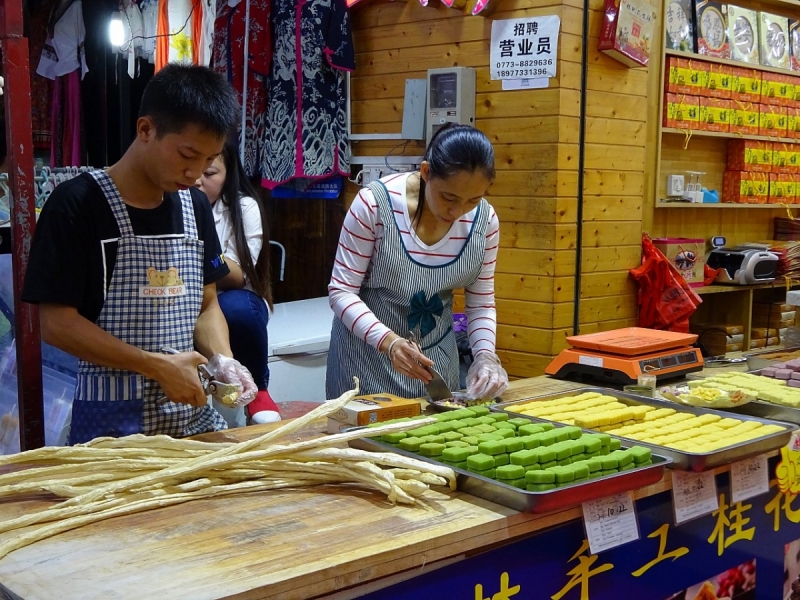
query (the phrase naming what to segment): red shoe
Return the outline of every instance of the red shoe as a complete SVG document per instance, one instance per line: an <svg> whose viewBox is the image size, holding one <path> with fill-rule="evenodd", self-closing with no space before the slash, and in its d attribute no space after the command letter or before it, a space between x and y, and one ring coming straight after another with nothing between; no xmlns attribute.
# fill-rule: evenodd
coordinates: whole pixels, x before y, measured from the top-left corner
<svg viewBox="0 0 800 600"><path fill-rule="evenodd" d="M279 413L278 408L267 390L259 390L253 401L246 406L246 411L251 420L255 424L261 424L280 421L281 417Z"/></svg>

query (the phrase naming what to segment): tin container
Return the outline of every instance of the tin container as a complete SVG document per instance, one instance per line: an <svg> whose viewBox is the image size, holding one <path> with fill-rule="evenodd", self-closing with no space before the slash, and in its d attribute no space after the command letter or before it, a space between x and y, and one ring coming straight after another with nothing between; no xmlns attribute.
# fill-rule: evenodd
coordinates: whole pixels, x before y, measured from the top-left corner
<svg viewBox="0 0 800 600"><path fill-rule="evenodd" d="M673 467L679 469L700 472L775 450L787 444L795 427L789 423L738 413L735 417L743 421L756 421L763 424L772 424L782 426L785 431L772 433L762 437L707 453L697 453L679 450L611 434L621 440L625 446L638 445L650 448L652 452L672 459ZM522 414L506 410L511 406L537 401L553 400L569 397L581 393L594 392L613 397L623 404L634 406L642 405L657 408L667 408L695 415L714 414L722 417L727 416L724 412L705 408L681 405L658 399L653 399L604 388L583 388L583 389L494 405L489 408L493 411L506 412L510 415L525 417L534 422L552 422L547 419Z"/></svg>
<svg viewBox="0 0 800 600"><path fill-rule="evenodd" d="M671 463L671 459L656 454L652 455L653 464L594 479L567 485L543 492L530 492L446 464L424 456L402 450L379 440L367 438L360 438L349 442L351 447L372 451L391 452L435 464L452 468L456 474L458 490L522 512L541 513L564 510L580 505L585 502L636 489L656 483L663 477L664 468Z"/></svg>

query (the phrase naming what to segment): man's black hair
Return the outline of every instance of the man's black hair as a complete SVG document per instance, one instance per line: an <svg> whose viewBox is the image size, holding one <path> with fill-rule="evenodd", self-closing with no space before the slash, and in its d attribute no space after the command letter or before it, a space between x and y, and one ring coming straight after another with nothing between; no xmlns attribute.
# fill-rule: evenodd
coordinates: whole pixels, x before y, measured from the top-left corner
<svg viewBox="0 0 800 600"><path fill-rule="evenodd" d="M172 63L159 70L148 83L144 91L140 107L139 117L147 116L153 120L158 138L169 133L179 133L190 125L195 125L204 130L226 137L235 132L240 119L240 108L235 91L222 76L203 66Z"/></svg>

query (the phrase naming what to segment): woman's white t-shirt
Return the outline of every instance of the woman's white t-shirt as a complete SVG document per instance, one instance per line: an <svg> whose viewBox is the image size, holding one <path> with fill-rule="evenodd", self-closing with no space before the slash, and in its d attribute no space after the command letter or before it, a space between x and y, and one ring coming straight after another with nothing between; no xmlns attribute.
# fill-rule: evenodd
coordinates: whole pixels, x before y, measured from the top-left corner
<svg viewBox="0 0 800 600"><path fill-rule="evenodd" d="M263 231L259 206L255 199L244 195L240 200L242 212L242 222L252 262L255 266L263 244ZM212 206L212 211L221 248L226 260L231 260L241 267L241 261L237 251L234 231L229 207L220 198ZM253 291L251 284L245 275L245 284L244 288Z"/></svg>

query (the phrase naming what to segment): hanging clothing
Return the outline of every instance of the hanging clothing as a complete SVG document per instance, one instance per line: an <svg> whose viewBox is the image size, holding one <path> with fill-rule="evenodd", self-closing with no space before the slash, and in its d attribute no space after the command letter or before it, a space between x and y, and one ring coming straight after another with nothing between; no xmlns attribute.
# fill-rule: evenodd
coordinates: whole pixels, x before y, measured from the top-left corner
<svg viewBox="0 0 800 600"><path fill-rule="evenodd" d="M234 3L220 0L214 30L212 68L225 77L236 91L241 105L245 88L244 67L245 34L249 35L246 91L245 130L239 134L244 136L244 152L243 167L250 178L260 174L259 158L262 152L260 134L264 129L263 121L267 108L267 96L266 83L272 58L272 41L270 23L270 0L251 0L249 26L245 27L246 1Z"/></svg>
<svg viewBox="0 0 800 600"><path fill-rule="evenodd" d="M475 283L481 274L486 254L486 234L492 207L483 198L476 209L471 229L458 255L447 263L433 266L420 263L410 254L401 234L402 230L387 189L381 180L370 184L384 230L380 251L372 256L358 296L380 322L398 335L405 336L414 331L426 356L431 359L451 389L459 389L458 353L453 326L453 290L468 287ZM328 398L336 398L353 386L352 376L360 377L362 394L390 393L409 398L425 396L425 388L421 381L408 378L392 369L390 358L352 332L353 323L348 327L338 315L333 321L326 377L326 394Z"/></svg>
<svg viewBox="0 0 800 600"><path fill-rule="evenodd" d="M80 69L82 79L88 71L85 59L85 50L84 46L85 32L81 0L66 0L56 7L51 15L48 34L36 72L40 75L52 79Z"/></svg>
<svg viewBox="0 0 800 600"><path fill-rule="evenodd" d="M51 109L51 120L54 132L51 138L50 166L54 167L78 166L83 164L81 118L80 89L79 71L75 70L65 75L56 77L53 86Z"/></svg>
<svg viewBox="0 0 800 600"><path fill-rule="evenodd" d="M123 15L123 27L125 31L125 39L128 41L122 47L122 52L127 62L127 72L129 77L134 78L136 74L136 58L141 55L141 48L143 44L144 26L141 10L134 0L122 0Z"/></svg>
<svg viewBox="0 0 800 600"><path fill-rule="evenodd" d="M127 208L111 178L102 170L91 173L101 187L111 208L120 231L116 262L104 304L96 322L98 326L125 342L149 352L160 352L166 346L182 352L193 350L193 333L202 302L204 249L198 235L191 193L180 191L184 234L180 237L138 237L134 234ZM225 421L212 406L195 407L171 402L160 404L156 402L165 394L158 383L139 374L104 367L80 361L69 439L70 444L85 442L99 436L117 437L139 433L150 435L161 434L180 437L226 428ZM163 300L156 300L141 291L152 286L148 273L153 269L157 272L175 272L185 293Z"/></svg>
<svg viewBox="0 0 800 600"><path fill-rule="evenodd" d="M38 149L49 149L51 145L51 107L53 91L53 80L39 75L31 68L30 73L31 99L31 114L33 141L34 147ZM48 35L48 21L55 4L55 0L48 0L36 6L30 15L29 24L29 65L35 65L40 58Z"/></svg>
<svg viewBox="0 0 800 600"><path fill-rule="evenodd" d="M297 177L320 179L336 174L349 175L350 152L346 124L346 89L345 72L355 69L354 49L348 11L344 0L273 0L271 15L274 44L273 62L268 83L268 109L263 122L261 163L262 185L270 189Z"/></svg>
<svg viewBox="0 0 800 600"><path fill-rule="evenodd" d="M153 65L155 61L156 37L157 33L158 17L158 0L142 0L139 5L141 10L143 30L143 36L142 45L140 49L140 56Z"/></svg>
<svg viewBox="0 0 800 600"><path fill-rule="evenodd" d="M210 34L213 38L213 28L207 24L206 19L213 18L214 13L211 0L159 0L155 62L156 72L172 61L187 64L209 64L212 40L206 39ZM205 15L211 9L211 17Z"/></svg>

